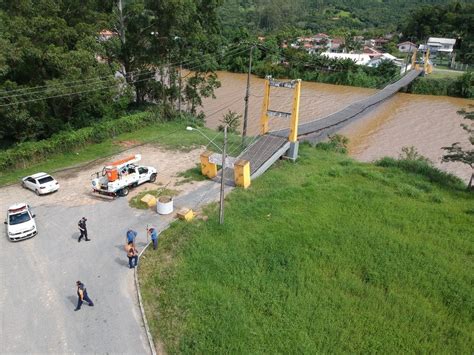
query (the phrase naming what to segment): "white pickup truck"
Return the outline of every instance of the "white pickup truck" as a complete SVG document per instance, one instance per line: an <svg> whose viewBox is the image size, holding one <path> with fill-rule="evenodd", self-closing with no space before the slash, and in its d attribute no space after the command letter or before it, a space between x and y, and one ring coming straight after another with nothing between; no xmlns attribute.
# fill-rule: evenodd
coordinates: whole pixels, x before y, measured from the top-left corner
<svg viewBox="0 0 474 355"><path fill-rule="evenodd" d="M114 162L104 167L102 171L94 174L96 176L92 180L92 184L93 192L98 194L112 197L121 196L127 196L129 192L130 188L132 188L146 182L155 182L157 175L157 170L153 167L136 165L137 162L141 160L141 154L136 154L136 155Z"/></svg>

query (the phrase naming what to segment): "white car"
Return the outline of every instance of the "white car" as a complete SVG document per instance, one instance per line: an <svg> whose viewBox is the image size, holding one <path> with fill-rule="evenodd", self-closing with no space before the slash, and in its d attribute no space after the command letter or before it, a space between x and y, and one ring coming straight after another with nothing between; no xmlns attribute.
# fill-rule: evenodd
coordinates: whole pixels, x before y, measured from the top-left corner
<svg viewBox="0 0 474 355"><path fill-rule="evenodd" d="M35 221L35 216L32 212L29 205L25 203L19 203L9 207L7 214L7 218L5 222L4 222L7 226L7 235L10 241L18 241L26 239L33 237L37 234L37 229Z"/></svg>
<svg viewBox="0 0 474 355"><path fill-rule="evenodd" d="M51 176L46 173L43 172L22 178L22 186L36 192L37 195L41 195L57 191L60 186L58 182Z"/></svg>

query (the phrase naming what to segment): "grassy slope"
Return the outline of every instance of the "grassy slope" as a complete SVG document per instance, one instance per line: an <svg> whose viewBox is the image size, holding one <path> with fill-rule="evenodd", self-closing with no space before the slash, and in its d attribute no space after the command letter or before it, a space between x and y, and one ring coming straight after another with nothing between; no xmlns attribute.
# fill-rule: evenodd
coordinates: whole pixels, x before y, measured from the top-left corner
<svg viewBox="0 0 474 355"><path fill-rule="evenodd" d="M79 149L74 153L57 154L46 161L21 169L0 173L0 186L13 182L17 182L22 177L41 171L51 172L78 164L86 163L92 160L108 156L119 152L124 149L119 143L122 141L133 141L138 144L142 143L153 142L158 144L164 148L171 149L183 149L187 150L208 144L208 140L197 132L192 132L186 131L187 122L168 122L145 127L142 129L134 132L122 134L114 138L101 143L89 145L83 149ZM237 136L231 135L229 139L230 146L235 147L240 140ZM211 138L215 137L217 133L211 130L204 128L199 128ZM221 133L216 140L217 146L222 146L223 137ZM210 150L214 149L211 145Z"/></svg>
<svg viewBox="0 0 474 355"><path fill-rule="evenodd" d="M148 251L142 261L140 272L146 312L154 337L162 341L169 352L217 353L414 352L470 353L474 347L474 297L473 293L474 207L472 194L430 183L425 178L403 172L396 168L384 168L355 162L346 157L302 146L300 160L295 164L283 162L255 181L250 189L234 191L226 201L225 226L219 227L216 207L209 207L209 221L177 222L161 236L159 252Z"/></svg>

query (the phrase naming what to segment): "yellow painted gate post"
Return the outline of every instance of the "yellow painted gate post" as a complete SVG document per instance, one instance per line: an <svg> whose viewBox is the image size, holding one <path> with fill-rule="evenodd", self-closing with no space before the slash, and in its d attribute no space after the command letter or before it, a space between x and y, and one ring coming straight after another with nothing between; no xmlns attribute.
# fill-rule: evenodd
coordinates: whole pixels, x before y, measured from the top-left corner
<svg viewBox="0 0 474 355"><path fill-rule="evenodd" d="M241 187L245 188L249 187L251 183L250 176L250 165L249 161L241 159L234 163L234 177L235 185Z"/></svg>
<svg viewBox="0 0 474 355"><path fill-rule="evenodd" d="M206 151L201 154L200 158L201 162L201 170L202 174L210 178L211 179L217 176L217 165L209 161L209 157L213 154L211 151Z"/></svg>
<svg viewBox="0 0 474 355"><path fill-rule="evenodd" d="M290 124L290 133L288 138L290 142L296 142L297 140L298 134L299 112L300 101L301 85L301 79L297 79L297 82L293 98L293 105Z"/></svg>
<svg viewBox="0 0 474 355"><path fill-rule="evenodd" d="M261 127L260 134L263 135L267 133L269 129L269 118L268 113L270 98L270 77L266 77L265 84L263 102L261 117L260 121L261 123Z"/></svg>
<svg viewBox="0 0 474 355"><path fill-rule="evenodd" d="M300 101L301 87L301 79L297 79L293 99L293 104L291 116L290 127L290 132L288 138L290 143L290 147L285 156L293 161L297 159L299 146L298 137L299 112Z"/></svg>

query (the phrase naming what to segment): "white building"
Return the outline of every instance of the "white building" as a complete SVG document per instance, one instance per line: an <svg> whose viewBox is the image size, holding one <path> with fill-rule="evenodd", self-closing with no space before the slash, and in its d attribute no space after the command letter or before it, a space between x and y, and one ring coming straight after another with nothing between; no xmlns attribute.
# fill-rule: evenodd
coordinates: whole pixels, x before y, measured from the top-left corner
<svg viewBox="0 0 474 355"><path fill-rule="evenodd" d="M325 53L321 53L321 55L331 59L348 59L352 60L358 65L366 65L371 61L371 57L367 54L357 54L347 53L343 53L323 52Z"/></svg>
<svg viewBox="0 0 474 355"><path fill-rule="evenodd" d="M456 42L456 39L444 38L430 37L427 42L427 45L430 50L431 54L442 53L450 54L453 52L453 48Z"/></svg>
<svg viewBox="0 0 474 355"><path fill-rule="evenodd" d="M403 42L398 44L397 46L399 51L403 53L410 53L414 52L417 48L417 45L411 42L407 41L408 42Z"/></svg>

